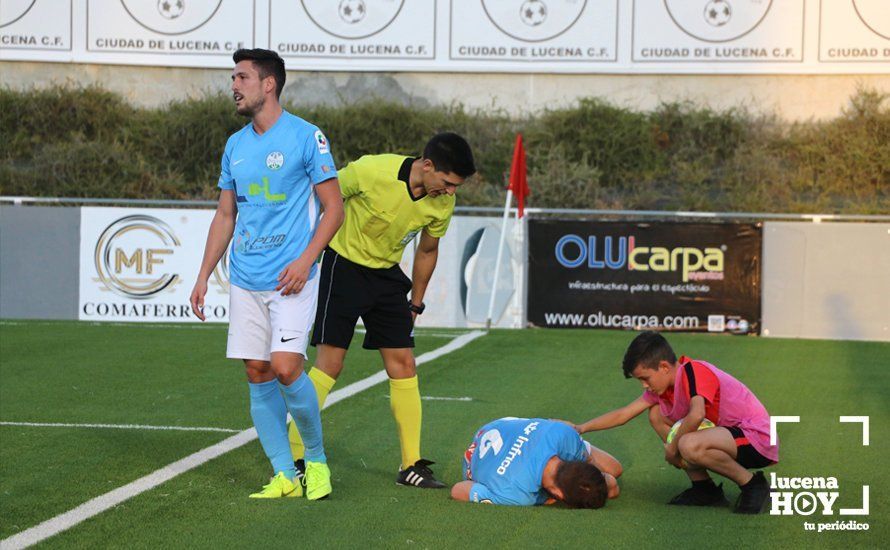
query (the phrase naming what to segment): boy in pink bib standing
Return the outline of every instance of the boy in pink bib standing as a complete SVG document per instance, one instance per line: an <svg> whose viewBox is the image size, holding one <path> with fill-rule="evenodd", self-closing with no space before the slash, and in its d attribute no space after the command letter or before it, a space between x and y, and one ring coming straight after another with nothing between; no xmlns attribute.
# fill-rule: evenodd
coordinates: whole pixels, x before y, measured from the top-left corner
<svg viewBox="0 0 890 550"><path fill-rule="evenodd" d="M763 468L778 462L778 443L770 446L770 420L768 412L754 394L740 381L709 363L682 356L678 360L669 343L658 332L646 331L637 336L627 349L623 362L624 377L638 379L643 387L643 394L631 403L576 426L578 433L608 429L620 425L648 410L650 423L664 443L665 460L678 468L684 468L693 485L673 498L668 504L700 506L723 505L727 503L721 486L714 483L708 471L714 472L735 481L742 491L733 510L737 513L755 514L760 512L769 494L769 484L760 470L753 474L748 470ZM671 442L665 442L673 424L679 420L683 421ZM704 419L709 420L717 427L696 431Z"/></svg>

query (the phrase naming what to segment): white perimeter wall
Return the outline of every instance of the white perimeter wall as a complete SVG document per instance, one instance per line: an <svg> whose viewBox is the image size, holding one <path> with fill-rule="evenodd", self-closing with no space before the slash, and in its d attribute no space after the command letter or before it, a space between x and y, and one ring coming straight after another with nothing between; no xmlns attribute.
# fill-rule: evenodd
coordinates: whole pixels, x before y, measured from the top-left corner
<svg viewBox="0 0 890 550"><path fill-rule="evenodd" d="M773 114L789 120L825 119L837 116L860 87L890 92L890 74L756 75L558 74L384 72L290 72L284 93L285 100L304 105L350 103L358 100L375 98L415 105L461 104L474 109L502 109L512 114L523 114L572 104L582 97L599 97L617 105L635 109L652 110L662 102L688 101L720 110L741 106L755 112ZM223 69L117 66L113 65L0 61L0 83L13 88L44 87L57 83L97 84L123 95L128 101L141 106L158 106L174 100L200 96L207 92L228 91L231 71Z"/></svg>
<svg viewBox="0 0 890 550"><path fill-rule="evenodd" d="M766 222L764 228L762 291L762 322L763 336L890 341L890 223L840 223ZM127 300L107 288L93 270L97 231L84 235L80 209L13 206L1 206L0 219L0 318L77 319L88 296L83 289L92 285L101 300L151 305L160 300ZM426 299L429 308L418 324L427 327L470 327L485 324L478 311L487 311L487 298L497 249L474 244L483 229L496 243L500 230L500 219L458 215L440 246L440 259ZM524 314L525 251L522 225L509 223L499 288L506 289L495 310L494 327L521 327ZM185 240L192 239L200 249L207 228L193 228L187 231L170 226L183 241L158 267L159 274L180 266L183 292L189 291L198 264L187 268L174 256L177 250L188 261L198 262L200 257L188 252ZM154 309L130 320L181 321L188 319L168 318L164 307L160 318ZM110 220L132 213L132 209L90 209L107 211ZM174 221L186 214L199 217L208 212L178 210ZM140 209L143 214L160 217L161 209ZM44 299L48 286L57 290L52 301ZM129 257L137 243L122 243ZM410 270L411 254L409 250L402 265ZM186 297L175 302L184 306ZM482 255L471 258L477 249ZM40 246L20 246L25 242ZM161 246L150 241L146 246Z"/></svg>
<svg viewBox="0 0 890 550"><path fill-rule="evenodd" d="M890 341L890 223L816 223L766 222L764 229L763 266L762 324L764 336Z"/></svg>

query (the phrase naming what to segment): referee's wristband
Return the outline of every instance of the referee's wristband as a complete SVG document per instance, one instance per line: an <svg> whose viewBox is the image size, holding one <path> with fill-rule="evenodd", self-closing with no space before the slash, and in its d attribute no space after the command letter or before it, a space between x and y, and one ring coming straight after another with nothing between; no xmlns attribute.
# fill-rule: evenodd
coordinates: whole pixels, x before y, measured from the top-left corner
<svg viewBox="0 0 890 550"><path fill-rule="evenodd" d="M413 304L409 299L408 304L409 310L418 315L422 314L425 310L425 303L421 302L420 306Z"/></svg>

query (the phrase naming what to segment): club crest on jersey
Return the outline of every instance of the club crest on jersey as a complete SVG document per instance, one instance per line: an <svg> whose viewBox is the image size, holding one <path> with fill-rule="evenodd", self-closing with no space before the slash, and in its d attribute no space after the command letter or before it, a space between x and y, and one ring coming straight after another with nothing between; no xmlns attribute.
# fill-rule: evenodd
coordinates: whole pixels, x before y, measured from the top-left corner
<svg viewBox="0 0 890 550"><path fill-rule="evenodd" d="M267 156L266 161L266 166L271 170L276 170L280 169L283 165L284 161L284 157L282 153L277 151L273 151Z"/></svg>
<svg viewBox="0 0 890 550"><path fill-rule="evenodd" d="M321 130L316 130L315 135L315 139L317 147L320 154L325 154L329 153L329 145L327 140Z"/></svg>

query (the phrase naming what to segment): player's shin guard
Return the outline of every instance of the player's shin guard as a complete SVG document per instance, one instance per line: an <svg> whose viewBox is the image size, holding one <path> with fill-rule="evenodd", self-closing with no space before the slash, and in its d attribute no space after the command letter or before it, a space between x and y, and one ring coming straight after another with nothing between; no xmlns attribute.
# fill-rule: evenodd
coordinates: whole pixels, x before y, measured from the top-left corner
<svg viewBox="0 0 890 550"><path fill-rule="evenodd" d="M288 408L305 443L305 458L310 461L326 463L323 445L322 430L318 400L313 384L309 382L308 377L301 374L295 381L288 386L279 384ZM288 454L292 456L288 447Z"/></svg>
<svg viewBox="0 0 890 550"><path fill-rule="evenodd" d="M274 472L283 472L288 479L293 480L295 473L293 459L287 441L287 434L285 424L287 412L285 401L280 391L278 381L274 380L262 383L249 383L250 397L250 411L259 439L264 450L271 463Z"/></svg>
<svg viewBox="0 0 890 550"><path fill-rule="evenodd" d="M319 410L323 409L326 399L336 382L336 380L317 368L314 367L307 373L316 391L318 400ZM289 421L287 426L289 442L294 460L304 459L305 454L305 446L296 425L293 421Z"/></svg>
<svg viewBox="0 0 890 550"><path fill-rule="evenodd" d="M421 459L420 450L420 445L422 410L417 376L405 379L390 379L391 408L397 427L401 450L402 470L411 466Z"/></svg>

